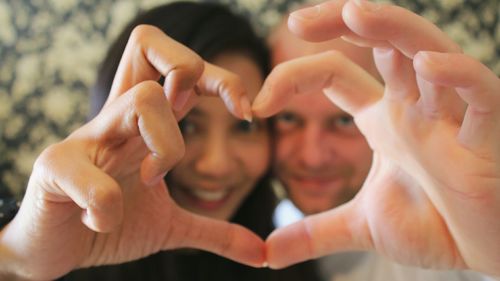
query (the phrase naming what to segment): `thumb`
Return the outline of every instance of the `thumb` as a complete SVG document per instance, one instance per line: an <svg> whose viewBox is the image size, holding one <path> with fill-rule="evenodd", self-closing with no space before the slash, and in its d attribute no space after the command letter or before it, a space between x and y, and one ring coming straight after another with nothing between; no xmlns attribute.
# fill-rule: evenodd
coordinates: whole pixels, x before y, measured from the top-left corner
<svg viewBox="0 0 500 281"><path fill-rule="evenodd" d="M285 267L303 261L320 257L336 252L352 250L366 250L371 245L365 218L355 206L355 200L330 211L307 217L300 221L283 228L275 230L268 238L266 242L267 250L267 259L270 267L277 269Z"/></svg>
<svg viewBox="0 0 500 281"><path fill-rule="evenodd" d="M265 245L261 238L249 230L239 225L225 221L217 220L193 214L180 208L176 208L176 214L173 216L178 223L173 222L169 225L176 226L164 248L166 249L187 247L188 248L194 248L208 251L235 261L244 264L255 267L262 267L265 263Z"/></svg>

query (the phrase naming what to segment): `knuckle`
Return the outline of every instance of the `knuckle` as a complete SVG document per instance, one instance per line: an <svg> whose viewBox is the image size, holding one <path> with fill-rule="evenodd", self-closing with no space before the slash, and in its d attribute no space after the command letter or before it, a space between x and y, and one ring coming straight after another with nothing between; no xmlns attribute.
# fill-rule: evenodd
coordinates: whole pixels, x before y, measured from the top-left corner
<svg viewBox="0 0 500 281"><path fill-rule="evenodd" d="M42 152L36 160L34 164L34 169L37 170L44 170L52 166L57 158L62 154L64 154L64 149L62 149L63 144L59 143L56 143L51 145L43 150Z"/></svg>
<svg viewBox="0 0 500 281"><path fill-rule="evenodd" d="M197 54L191 51L193 56L189 56L189 61L181 66L181 68L183 68L187 69L189 73L190 73L194 76L199 77L203 74L205 66L205 64L202 58Z"/></svg>
<svg viewBox="0 0 500 281"><path fill-rule="evenodd" d="M160 32L161 32L157 27L150 25L145 24L141 24L141 25L136 26L132 31L130 35L129 41L140 45L146 40L154 34Z"/></svg>
<svg viewBox="0 0 500 281"><path fill-rule="evenodd" d="M225 77L220 82L218 92L221 93L225 91L225 90L233 92L240 93L245 91L245 87L242 79L237 75L233 73L229 72L225 75Z"/></svg>
<svg viewBox="0 0 500 281"><path fill-rule="evenodd" d="M94 186L93 188L89 188L87 196L88 196L88 207L98 210L109 210L113 209L118 202L121 202L119 198L120 196L119 188L110 184L112 183L107 183L106 186L99 186L101 187Z"/></svg>
<svg viewBox="0 0 500 281"><path fill-rule="evenodd" d="M325 51L323 54L330 64L331 63L338 63L339 61L343 62L348 59L343 53L337 50L327 50L329 51Z"/></svg>
<svg viewBox="0 0 500 281"><path fill-rule="evenodd" d="M157 104L164 102L165 98L163 94L163 89L161 85L155 81L150 80L148 81L144 81L138 84L135 88L133 95L131 95L133 105L137 108L143 108L141 107Z"/></svg>

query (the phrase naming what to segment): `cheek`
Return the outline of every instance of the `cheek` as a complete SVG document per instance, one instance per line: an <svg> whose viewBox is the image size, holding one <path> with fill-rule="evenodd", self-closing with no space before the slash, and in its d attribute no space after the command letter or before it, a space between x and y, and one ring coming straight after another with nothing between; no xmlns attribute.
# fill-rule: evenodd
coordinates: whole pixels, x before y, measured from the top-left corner
<svg viewBox="0 0 500 281"><path fill-rule="evenodd" d="M350 145L346 145L346 149L344 150L345 154L345 159L349 159L349 161L356 171L356 176L366 177L367 174L371 166L373 152L368 145L366 141L362 140L359 140L355 142L351 142Z"/></svg>
<svg viewBox="0 0 500 281"><path fill-rule="evenodd" d="M185 153L183 157L168 173L169 182L174 184L179 182L184 183L190 179L195 172L193 169L194 166L193 163L195 161L197 153L197 146L192 144L186 144L185 149Z"/></svg>
<svg viewBox="0 0 500 281"><path fill-rule="evenodd" d="M277 137L275 143L275 158L276 162L282 162L289 161L294 150L293 148L295 143L296 143L294 139L290 137Z"/></svg>
<svg viewBox="0 0 500 281"><path fill-rule="evenodd" d="M244 166L244 170L248 177L255 179L260 178L268 170L270 163L270 146L267 141L266 142L247 144L244 146L245 148L241 150L242 154L241 153L240 157Z"/></svg>

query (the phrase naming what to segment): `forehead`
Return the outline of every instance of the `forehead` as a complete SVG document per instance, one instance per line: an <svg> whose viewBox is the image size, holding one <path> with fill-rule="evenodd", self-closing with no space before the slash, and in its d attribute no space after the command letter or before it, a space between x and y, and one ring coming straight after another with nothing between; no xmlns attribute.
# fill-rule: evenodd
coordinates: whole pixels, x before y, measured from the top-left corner
<svg viewBox="0 0 500 281"><path fill-rule="evenodd" d="M289 60L305 56L316 54L330 50L337 50L343 54L352 61L357 64L370 73L373 77L380 78L374 62L372 53L370 48L363 48L347 42L339 38L329 40L321 42L309 42L301 39L290 31L286 25L286 21L273 31L270 37L269 42L272 48L272 63L274 66Z"/></svg>
<svg viewBox="0 0 500 281"><path fill-rule="evenodd" d="M217 122L227 122L232 121L236 119L227 109L221 98L217 97L211 97L203 96L205 97L200 97L198 102L196 106L188 113L189 116L194 117L199 117L205 121L212 121L217 120Z"/></svg>
<svg viewBox="0 0 500 281"><path fill-rule="evenodd" d="M254 60L247 55L241 52L228 52L217 55L212 61L212 63L239 76L247 91L250 100L254 99L261 87L263 82L263 78L259 68Z"/></svg>
<svg viewBox="0 0 500 281"><path fill-rule="evenodd" d="M321 91L317 93L304 94L292 96L287 104L282 111L294 114L301 117L303 119L318 120L322 120L327 119L345 112L331 102Z"/></svg>

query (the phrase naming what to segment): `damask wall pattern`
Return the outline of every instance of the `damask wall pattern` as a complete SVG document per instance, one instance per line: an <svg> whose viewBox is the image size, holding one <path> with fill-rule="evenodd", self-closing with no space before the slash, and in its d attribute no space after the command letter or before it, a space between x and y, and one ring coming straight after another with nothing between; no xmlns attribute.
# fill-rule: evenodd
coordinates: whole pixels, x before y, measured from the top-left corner
<svg viewBox="0 0 500 281"><path fill-rule="evenodd" d="M8 190L20 197L25 187L35 158L45 147L61 139L85 122L88 109L89 90L95 78L96 70L110 43L128 20L141 10L172 1L148 0L141 1L121 0L0 0L0 195ZM466 53L481 60L500 75L500 0L394 0L395 3L415 11L436 23L457 42L463 47ZM271 27L279 21L282 13L306 1L280 0L211 0L228 4L236 11L248 15L261 35L265 35Z"/></svg>

